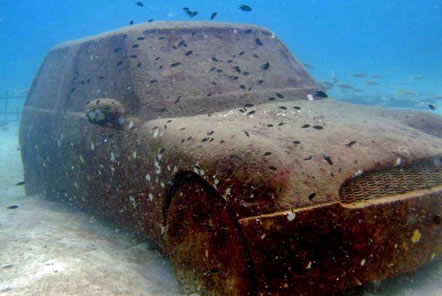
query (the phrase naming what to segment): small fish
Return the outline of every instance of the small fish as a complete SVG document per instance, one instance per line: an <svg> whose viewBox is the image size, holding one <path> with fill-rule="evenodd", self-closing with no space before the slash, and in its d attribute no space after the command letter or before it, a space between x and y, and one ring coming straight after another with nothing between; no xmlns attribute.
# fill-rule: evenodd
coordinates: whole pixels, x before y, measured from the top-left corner
<svg viewBox="0 0 442 296"><path fill-rule="evenodd" d="M410 96L417 96L417 94L415 92L403 89L401 89L397 91L399 92L399 93L403 95Z"/></svg>
<svg viewBox="0 0 442 296"><path fill-rule="evenodd" d="M409 78L413 80L420 80L424 79L424 76L422 75L410 75Z"/></svg>
<svg viewBox="0 0 442 296"><path fill-rule="evenodd" d="M19 183L15 184L16 186L20 186L25 184L25 181L20 181L22 182L17 182Z"/></svg>
<svg viewBox="0 0 442 296"><path fill-rule="evenodd" d="M379 85L379 83L375 81L370 81L368 80L363 82L366 83L368 85L373 85L371 86L378 85Z"/></svg>
<svg viewBox="0 0 442 296"><path fill-rule="evenodd" d="M149 19L148 22L149 23L153 22L155 20L153 19Z"/></svg>
<svg viewBox="0 0 442 296"><path fill-rule="evenodd" d="M112 51L115 53L119 52L121 49L122 48L116 48Z"/></svg>
<svg viewBox="0 0 442 296"><path fill-rule="evenodd" d="M123 64L123 61L118 61L117 64L117 66L119 66Z"/></svg>
<svg viewBox="0 0 442 296"><path fill-rule="evenodd" d="M181 63L180 62L176 62L176 63L171 64L170 67L175 67L181 65Z"/></svg>
<svg viewBox="0 0 442 296"><path fill-rule="evenodd" d="M248 12L252 11L252 8L250 6L246 5L241 5L240 4L239 9L243 11Z"/></svg>
<svg viewBox="0 0 442 296"><path fill-rule="evenodd" d="M11 205L13 206L9 206L7 207L8 211L10 209L16 209L19 207L16 205Z"/></svg>
<svg viewBox="0 0 442 296"><path fill-rule="evenodd" d="M326 155L321 156L323 157L323 159L327 161L329 165L333 165L333 163L330 157Z"/></svg>
<svg viewBox="0 0 442 296"><path fill-rule="evenodd" d="M359 78L364 78L368 77L368 74L362 73L356 73L352 74L352 77Z"/></svg>
<svg viewBox="0 0 442 296"><path fill-rule="evenodd" d="M138 1L139 2L135 2L136 5L140 7L144 7L144 4L142 2Z"/></svg>
<svg viewBox="0 0 442 296"><path fill-rule="evenodd" d="M194 17L198 14L198 11L196 11L186 10L186 12L189 16L189 17L193 18Z"/></svg>
<svg viewBox="0 0 442 296"><path fill-rule="evenodd" d="M312 127L315 129L320 130L324 129L322 128L324 127L317 125L316 125Z"/></svg>
<svg viewBox="0 0 442 296"><path fill-rule="evenodd" d="M356 141L354 140L350 141L349 143L345 144L347 147L351 147L352 145L356 144Z"/></svg>
<svg viewBox="0 0 442 296"><path fill-rule="evenodd" d="M307 63L305 63L303 64L305 68L310 69L314 69L316 68L312 65Z"/></svg>
<svg viewBox="0 0 442 296"><path fill-rule="evenodd" d="M186 51L185 56L193 55L191 54L193 54L193 50L191 50L187 52Z"/></svg>
<svg viewBox="0 0 442 296"><path fill-rule="evenodd" d="M315 90L315 94L314 92L313 97L318 98L326 98L329 96L326 93L320 90L316 91Z"/></svg>
<svg viewBox="0 0 442 296"><path fill-rule="evenodd" d="M248 137L250 137L249 133L246 131L244 131L244 134Z"/></svg>
<svg viewBox="0 0 442 296"><path fill-rule="evenodd" d="M429 109L434 110L432 111L436 110L436 107L434 105L430 104L428 104Z"/></svg>
<svg viewBox="0 0 442 296"><path fill-rule="evenodd" d="M132 19L129 23L129 25L133 25L134 23L134 21Z"/></svg>
<svg viewBox="0 0 442 296"><path fill-rule="evenodd" d="M217 12L213 12L210 17L210 20L212 20L216 17L218 13Z"/></svg>
<svg viewBox="0 0 442 296"><path fill-rule="evenodd" d="M336 85L342 89L352 89L353 87L352 85L345 83L339 83Z"/></svg>
<svg viewBox="0 0 442 296"><path fill-rule="evenodd" d="M262 46L263 45L262 41L258 38L256 38L255 41L257 45Z"/></svg>
<svg viewBox="0 0 442 296"><path fill-rule="evenodd" d="M269 62L266 63L260 66L260 69L263 71L267 71L268 70L270 66Z"/></svg>
<svg viewBox="0 0 442 296"><path fill-rule="evenodd" d="M305 124L300 127L302 128L307 128L311 126L309 124Z"/></svg>

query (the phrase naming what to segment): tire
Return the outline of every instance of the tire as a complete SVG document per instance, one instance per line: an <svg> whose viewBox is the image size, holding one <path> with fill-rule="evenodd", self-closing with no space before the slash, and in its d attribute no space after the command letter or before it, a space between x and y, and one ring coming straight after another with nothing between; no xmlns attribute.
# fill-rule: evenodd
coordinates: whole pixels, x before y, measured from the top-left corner
<svg viewBox="0 0 442 296"><path fill-rule="evenodd" d="M180 287L183 293L197 293L201 295L236 296L255 295L251 262L245 242L237 222L228 211L225 200L211 187L202 180L197 180L193 179L184 181L174 193L168 210L167 223L167 237L168 249L174 271Z"/></svg>

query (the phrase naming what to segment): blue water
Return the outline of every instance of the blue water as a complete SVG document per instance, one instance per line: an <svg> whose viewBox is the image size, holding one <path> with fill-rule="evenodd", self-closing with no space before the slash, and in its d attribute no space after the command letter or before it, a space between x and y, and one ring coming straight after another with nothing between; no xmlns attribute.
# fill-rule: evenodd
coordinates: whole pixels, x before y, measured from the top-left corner
<svg viewBox="0 0 442 296"><path fill-rule="evenodd" d="M135 6L135 1L121 0L68 1L50 0L38 1L32 0L10 1L0 1L0 94L7 90L10 94L23 93L30 86L33 77L48 50L59 42L83 37L126 26L132 19L136 24L150 20L191 20L182 9L187 7L200 13L192 21L207 20L213 11L219 12L214 21L251 23L268 27L277 34L300 61L316 66L309 72L318 80L331 80L332 71L341 83L347 83L363 91L362 93L342 92L339 88L328 91L333 97L353 97L356 101L358 96L394 96L411 101L410 107L424 108L429 101L441 110L442 82L442 0L413 1L409 0L373 1L321 0L271 1L266 0L254 1L208 1L184 1L180 0L156 1L143 1L144 7ZM354 72L383 75L376 86L367 85L363 79L351 77ZM249 4L252 8L252 12L243 12L237 7L241 4ZM422 75L423 79L415 80L412 75ZM405 90L414 94L404 95Z"/></svg>

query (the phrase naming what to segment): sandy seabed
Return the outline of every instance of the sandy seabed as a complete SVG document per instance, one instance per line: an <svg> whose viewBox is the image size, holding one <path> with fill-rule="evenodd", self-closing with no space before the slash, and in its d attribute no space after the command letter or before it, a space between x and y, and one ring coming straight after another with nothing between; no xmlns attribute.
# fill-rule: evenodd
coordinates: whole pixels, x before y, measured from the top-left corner
<svg viewBox="0 0 442 296"><path fill-rule="evenodd" d="M18 148L17 126L11 124L8 131L0 131L0 295L144 295L148 296L161 295L180 295L169 261L147 243L141 242L123 231L97 220L93 217L62 204L49 201L38 196L25 196L22 186L14 186L23 179L23 171ZM442 295L442 261L439 257L432 263L412 273L370 285L350 294L369 296L381 295L397 296L401 295L438 296ZM18 209L6 209L12 205L17 205Z"/></svg>

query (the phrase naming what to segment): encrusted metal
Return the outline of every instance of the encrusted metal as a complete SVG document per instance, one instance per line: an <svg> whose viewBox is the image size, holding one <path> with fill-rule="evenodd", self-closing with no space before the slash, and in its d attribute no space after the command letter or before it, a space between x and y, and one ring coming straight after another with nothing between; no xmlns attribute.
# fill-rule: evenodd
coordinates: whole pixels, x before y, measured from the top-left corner
<svg viewBox="0 0 442 296"><path fill-rule="evenodd" d="M388 196L403 194L409 192L433 188L442 184L442 163L440 158L436 158L412 164L402 167L396 167L370 172L354 178L342 186L339 193L340 199L343 203L350 203L367 200L377 199Z"/></svg>

